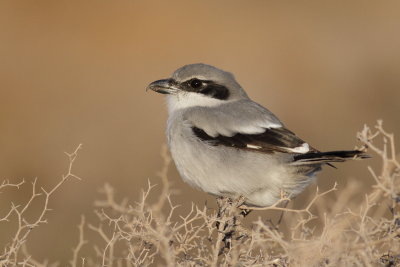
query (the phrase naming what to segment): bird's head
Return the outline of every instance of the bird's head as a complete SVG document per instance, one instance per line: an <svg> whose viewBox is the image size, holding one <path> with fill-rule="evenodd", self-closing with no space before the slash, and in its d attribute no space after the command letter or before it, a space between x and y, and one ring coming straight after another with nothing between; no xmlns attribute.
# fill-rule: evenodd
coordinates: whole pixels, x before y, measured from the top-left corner
<svg viewBox="0 0 400 267"><path fill-rule="evenodd" d="M147 88L156 92L169 95L168 99L170 110L199 106L217 106L225 103L242 99L248 98L245 92L237 82L232 74L212 66L198 63L200 64L194 64L186 65L180 68L173 73L171 78L159 80L151 83Z"/></svg>

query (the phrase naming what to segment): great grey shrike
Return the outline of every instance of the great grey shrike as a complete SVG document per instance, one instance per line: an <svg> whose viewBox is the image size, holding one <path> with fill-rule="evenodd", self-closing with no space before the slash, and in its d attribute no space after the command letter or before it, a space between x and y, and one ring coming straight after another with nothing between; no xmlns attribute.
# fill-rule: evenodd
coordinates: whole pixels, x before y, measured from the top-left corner
<svg viewBox="0 0 400 267"><path fill-rule="evenodd" d="M206 64L190 64L182 67L175 71L171 78L154 81L147 88L159 93L167 94L168 113L167 134L170 151L179 172L185 182L208 193L218 196L234 197L243 196L247 206L265 207L275 204L283 194L291 198L296 196L315 180L316 173L321 170L321 166L335 162L342 162L348 159L367 158L366 154L358 150L320 152L302 140L289 130L284 125L272 112L250 99L231 73Z"/></svg>

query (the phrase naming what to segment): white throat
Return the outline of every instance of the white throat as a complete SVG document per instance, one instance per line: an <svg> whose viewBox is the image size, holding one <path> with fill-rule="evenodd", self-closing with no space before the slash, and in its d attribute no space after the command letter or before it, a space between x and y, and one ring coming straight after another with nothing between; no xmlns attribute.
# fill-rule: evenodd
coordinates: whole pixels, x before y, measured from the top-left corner
<svg viewBox="0 0 400 267"><path fill-rule="evenodd" d="M182 93L175 95L168 95L167 98L168 111L171 113L177 110L182 109L198 106L207 107L217 106L223 104L227 102L226 100L221 100L202 95L203 94L188 92L184 92L186 93Z"/></svg>

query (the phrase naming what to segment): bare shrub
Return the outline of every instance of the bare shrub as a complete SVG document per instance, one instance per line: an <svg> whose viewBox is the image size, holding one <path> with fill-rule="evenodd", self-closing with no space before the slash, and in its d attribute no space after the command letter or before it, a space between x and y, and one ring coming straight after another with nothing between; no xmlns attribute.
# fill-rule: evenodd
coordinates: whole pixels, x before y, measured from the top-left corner
<svg viewBox="0 0 400 267"><path fill-rule="evenodd" d="M86 224L84 217L79 226L78 244L72 254L71 266L147 266L151 265L172 266L395 266L400 264L400 215L399 211L400 199L400 164L396 157L394 137L382 128L382 121L373 128L366 127L357 135L364 149L368 149L375 159L380 161L381 165L379 171L368 167L373 184L366 193L361 187L358 179L350 179L345 187L338 190L336 184L330 189L324 192L316 191L304 208L296 209L290 207L290 200L284 197L275 204L260 211L252 211L261 216L248 227L242 225L247 211L242 209L244 198L233 199L221 198L217 199L217 208L202 207L192 204L189 213L182 215L179 207L171 199L171 189L167 174L171 160L165 147L162 153L165 163L158 175L161 182L161 191L155 201L150 200L151 194L155 194L154 185L149 182L147 189L143 191L140 201L132 203L118 196L110 185L106 184L100 191L101 198L95 202L98 221ZM0 258L2 264L6 266L16 264L31 266L45 266L37 263L20 248L28 236L18 234ZM13 206L2 220L8 220L12 214L16 214L22 231L28 231L30 225L20 218L25 210ZM282 212L283 216L274 224L268 218L269 212ZM84 245L90 247L94 253L89 254L80 250ZM17 187L23 184L11 185L5 182L0 190L12 186ZM335 201L328 200L325 195L335 195ZM44 222L43 214L34 226ZM366 194L362 200L357 200L360 194ZM74 177L69 170L67 177ZM93 241L100 237L100 242ZM33 197L37 194L34 188ZM47 211L47 203L43 210Z"/></svg>
<svg viewBox="0 0 400 267"><path fill-rule="evenodd" d="M0 266L14 266L18 265L27 266L49 266L47 262L43 263L39 263L31 257L27 251L25 244L32 230L47 222L46 218L47 214L50 210L49 205L50 200L54 193L69 179L74 178L80 180L80 178L72 172L72 167L81 146L80 144L72 154L66 153L68 157L69 161L67 172L55 186L49 190L47 190L42 187L38 190L37 185L37 179L34 180L32 184L32 192L28 201L22 205L15 205L13 202L9 211L3 216L0 215L0 223L5 222L12 223L17 225L16 230L13 234L10 242L4 247L3 252L0 256ZM41 199L42 203L40 207L36 212L36 217L33 219L29 219L26 215L28 210L32 208L32 202L37 199ZM18 189L25 184L25 180L14 184L4 180L0 186L0 193L5 189L12 187L14 187Z"/></svg>
<svg viewBox="0 0 400 267"><path fill-rule="evenodd" d="M302 209L285 208L282 204L290 201L283 196L279 202L263 210L277 210L285 213L284 221L290 231L282 232L278 226L260 218L254 222L251 229L247 229L242 226L243 212L239 207L243 204L243 199L218 199L218 210L211 210L193 205L189 213L174 220L179 207L171 202L167 171L170 160L164 148L163 156L166 163L159 175L164 186L158 202L149 204L148 197L153 187L150 183L140 202L132 205L124 201L118 202L113 190L108 184L102 190L104 200L96 202L96 206L101 209L99 213L100 222L98 226L89 226L103 237L105 243L99 253L102 265L146 266L156 263L169 266L305 266L394 266L400 262L400 217L399 213L400 191L399 179L400 165L396 158L394 139L393 135L385 132L380 120L374 130L366 126L358 135L364 149L370 148L381 161L381 169L377 171L368 166L375 183L366 194L363 202L356 202L354 197L360 194L359 181L350 181L346 187L338 192L336 185L328 191L321 193L317 191L306 207ZM337 197L334 203L329 203L323 196L334 191ZM108 227L109 232L107 237L104 227Z"/></svg>

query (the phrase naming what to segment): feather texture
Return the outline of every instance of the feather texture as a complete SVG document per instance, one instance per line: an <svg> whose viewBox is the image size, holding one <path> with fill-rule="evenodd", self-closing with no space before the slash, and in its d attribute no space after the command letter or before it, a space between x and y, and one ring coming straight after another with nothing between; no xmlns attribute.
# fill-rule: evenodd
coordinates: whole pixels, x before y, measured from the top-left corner
<svg viewBox="0 0 400 267"><path fill-rule="evenodd" d="M266 153L273 153L277 152L286 153L304 153L309 151L309 145L300 139L295 134L283 127L279 128L264 128L264 132L255 134L245 134L237 133L231 136L219 135L215 137L210 136L203 130L196 127L192 127L192 130L195 135L202 140L209 142L209 144L216 146L220 145L244 150L248 150Z"/></svg>

